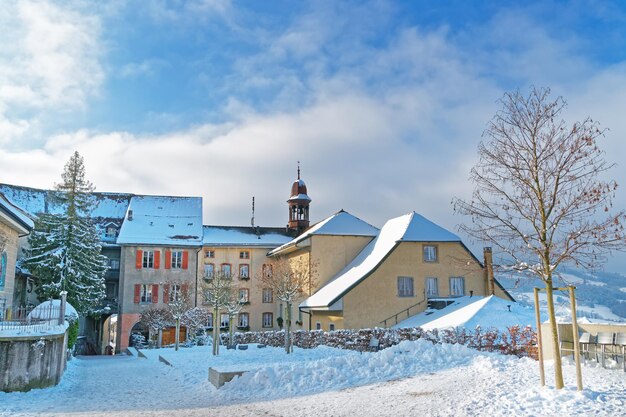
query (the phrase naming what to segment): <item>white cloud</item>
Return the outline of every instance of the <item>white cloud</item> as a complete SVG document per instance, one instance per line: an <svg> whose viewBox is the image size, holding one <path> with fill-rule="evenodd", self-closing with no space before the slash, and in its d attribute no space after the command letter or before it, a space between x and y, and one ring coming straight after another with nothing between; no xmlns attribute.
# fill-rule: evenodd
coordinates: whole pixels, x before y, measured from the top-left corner
<svg viewBox="0 0 626 417"><path fill-rule="evenodd" d="M5 2L0 9L0 24L3 28L3 41L0 47L0 119L0 141L7 143L26 137L33 123L28 119L36 119L39 112L68 112L83 108L88 98L96 94L104 78L104 74L99 61L102 51L99 44L100 22L97 17L53 3L44 1Z"/></svg>

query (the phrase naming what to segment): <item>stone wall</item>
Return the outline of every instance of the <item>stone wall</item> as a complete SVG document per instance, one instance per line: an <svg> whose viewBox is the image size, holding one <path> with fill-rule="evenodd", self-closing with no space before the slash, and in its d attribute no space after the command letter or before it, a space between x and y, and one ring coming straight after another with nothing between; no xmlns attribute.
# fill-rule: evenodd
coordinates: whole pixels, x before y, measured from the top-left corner
<svg viewBox="0 0 626 417"><path fill-rule="evenodd" d="M53 386L59 383L65 369L66 359L67 332L57 334L13 336L0 336L0 391L10 392L15 391L27 391L34 388L43 388Z"/></svg>

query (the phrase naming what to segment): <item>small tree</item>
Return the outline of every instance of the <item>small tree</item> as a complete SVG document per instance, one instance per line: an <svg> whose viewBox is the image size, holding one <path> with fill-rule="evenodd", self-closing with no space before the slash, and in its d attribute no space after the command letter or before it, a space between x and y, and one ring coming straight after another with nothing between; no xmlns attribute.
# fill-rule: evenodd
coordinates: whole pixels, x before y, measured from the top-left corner
<svg viewBox="0 0 626 417"><path fill-rule="evenodd" d="M470 177L475 186L471 201L455 200L455 212L471 216L472 224L459 226L463 231L480 240L492 242L506 258L512 260L514 269L529 271L545 283L555 362L555 385L557 389L563 388L563 381L553 298L553 275L556 268L568 263L585 268L594 268L610 251L624 248L625 240L622 223L625 218L624 211L610 215L611 203L617 184L613 181L606 182L598 178L613 166L606 162L596 142L604 133L590 118L569 126L560 118L566 102L560 97L553 101L549 99L549 89L533 89L527 98L519 92L505 94L501 102L502 108L490 122L484 134L485 140L479 146L479 163L472 169Z"/></svg>
<svg viewBox="0 0 626 417"><path fill-rule="evenodd" d="M220 313L227 303L232 292L233 286L233 275L220 272L216 272L213 276L204 276L203 282L202 286L206 303L212 306L213 314L213 355L219 355L220 329Z"/></svg>
<svg viewBox="0 0 626 417"><path fill-rule="evenodd" d="M36 291L40 300L59 297L60 291L67 291L67 299L80 313L84 314L94 311L105 297L105 285L104 276L107 269L106 257L101 254L100 238L97 230L89 216L93 207L93 185L85 179L85 169L82 157L76 151L66 165L62 175L63 183L56 185L55 197L66 210L61 214L41 213L35 223L35 228L29 236L29 250L23 264L37 279L38 285Z"/></svg>
<svg viewBox="0 0 626 417"><path fill-rule="evenodd" d="M302 258L298 258L291 260L285 257L277 257L273 263L262 271L259 280L261 288L271 288L276 298L285 304L284 318L285 330L285 350L289 355L293 350L291 335L292 315L292 306L297 300L305 295L309 295L312 289L316 287L317 283L317 261L310 262Z"/></svg>
<svg viewBox="0 0 626 417"><path fill-rule="evenodd" d="M241 311L243 309L245 300L242 300L239 294L239 289L233 286L231 289L229 294L224 305L224 309L228 315L229 319L229 345L233 346L234 342L234 319Z"/></svg>
<svg viewBox="0 0 626 417"><path fill-rule="evenodd" d="M164 302L168 303L168 305L173 320L175 324L175 350L179 350L180 338L180 332L181 320L183 316L190 308L190 299L188 287L188 284L179 282L177 283L167 283L164 288L168 289L164 295Z"/></svg>
<svg viewBox="0 0 626 417"><path fill-rule="evenodd" d="M142 313L141 312L140 321L148 327L150 333L149 337L151 340L155 331L157 335L157 346L161 347L158 338L163 329L172 325L173 321L171 311L168 307L164 306L162 307L151 307Z"/></svg>
<svg viewBox="0 0 626 417"><path fill-rule="evenodd" d="M212 313L206 308L198 306L190 309L184 312L180 320L181 324L187 328L187 336L189 339L189 335L196 335L200 329L204 330Z"/></svg>

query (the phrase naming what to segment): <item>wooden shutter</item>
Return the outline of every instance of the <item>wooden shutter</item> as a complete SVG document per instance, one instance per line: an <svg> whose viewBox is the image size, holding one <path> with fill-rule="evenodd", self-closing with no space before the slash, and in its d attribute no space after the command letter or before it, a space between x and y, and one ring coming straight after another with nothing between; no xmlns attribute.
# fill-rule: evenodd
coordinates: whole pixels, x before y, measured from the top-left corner
<svg viewBox="0 0 626 417"><path fill-rule="evenodd" d="M170 269L171 267L171 251L169 250L165 250L165 269Z"/></svg>
<svg viewBox="0 0 626 417"><path fill-rule="evenodd" d="M169 301L169 293L170 285L168 284L164 284L163 289L163 301L164 303L168 303Z"/></svg>
<svg viewBox="0 0 626 417"><path fill-rule="evenodd" d="M183 283L181 286L181 294L183 297L187 297L188 295L189 284L187 283Z"/></svg>
<svg viewBox="0 0 626 417"><path fill-rule="evenodd" d="M152 302L156 304L157 302L158 304L158 297L159 285L157 284L153 284L152 287Z"/></svg>
<svg viewBox="0 0 626 417"><path fill-rule="evenodd" d="M154 269L159 269L160 267L160 250L155 250L154 253Z"/></svg>
<svg viewBox="0 0 626 417"><path fill-rule="evenodd" d="M183 251L182 254L182 269L188 269L188 251Z"/></svg>
<svg viewBox="0 0 626 417"><path fill-rule="evenodd" d="M138 249L136 252L136 269L140 269L142 268L143 258L143 251Z"/></svg>
<svg viewBox="0 0 626 417"><path fill-rule="evenodd" d="M141 289L141 285L139 284L135 284L134 289L134 303L136 304L140 303Z"/></svg>

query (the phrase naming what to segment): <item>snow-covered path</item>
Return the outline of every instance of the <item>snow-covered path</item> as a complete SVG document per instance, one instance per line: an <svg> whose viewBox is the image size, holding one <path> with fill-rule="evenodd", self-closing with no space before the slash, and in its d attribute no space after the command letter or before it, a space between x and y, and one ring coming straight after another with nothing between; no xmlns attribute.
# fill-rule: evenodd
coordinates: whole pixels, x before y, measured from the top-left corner
<svg viewBox="0 0 626 417"><path fill-rule="evenodd" d="M565 371L567 388L558 393L549 388L538 388L536 361L476 352L461 346L433 345L427 342L408 342L381 352L363 355L331 349L297 350L293 358L299 358L297 363L281 360L228 384L218 391L206 381L206 362L210 359L201 351L186 351L178 359L200 355L205 363L199 366L196 360L181 361L173 368L158 362L155 358L145 359L124 356L76 358L71 362L61 384L55 388L24 393L0 394L0 416L66 415L79 416L233 416L349 416L358 415L393 416L414 415L437 416L567 416L571 415L626 416L626 374L619 369L607 370L592 366L583 368L586 387L582 394L574 391L574 367L567 364ZM248 357L280 358L281 351L268 349L249 352ZM246 356L230 350L218 359L226 365Z"/></svg>

